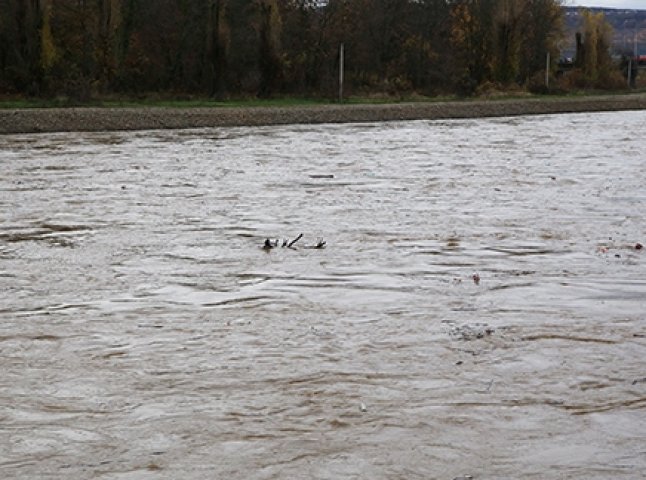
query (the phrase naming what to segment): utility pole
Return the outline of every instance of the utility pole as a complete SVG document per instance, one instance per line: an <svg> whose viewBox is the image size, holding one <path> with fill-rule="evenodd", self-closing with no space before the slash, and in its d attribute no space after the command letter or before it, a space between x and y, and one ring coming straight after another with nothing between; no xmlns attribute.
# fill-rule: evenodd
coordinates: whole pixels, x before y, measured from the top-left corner
<svg viewBox="0 0 646 480"><path fill-rule="evenodd" d="M546 56L546 60L545 79L545 84L546 88L549 88L549 83L550 65L551 61L550 56L550 52L548 51Z"/></svg>
<svg viewBox="0 0 646 480"><path fill-rule="evenodd" d="M342 43L340 44L339 59L339 102L342 103L343 101L343 94L344 72L344 44Z"/></svg>
<svg viewBox="0 0 646 480"><path fill-rule="evenodd" d="M627 77L628 88L631 88L633 79L632 75L633 73L633 64L637 59L637 33L635 29L633 32L633 49L632 58L629 59Z"/></svg>

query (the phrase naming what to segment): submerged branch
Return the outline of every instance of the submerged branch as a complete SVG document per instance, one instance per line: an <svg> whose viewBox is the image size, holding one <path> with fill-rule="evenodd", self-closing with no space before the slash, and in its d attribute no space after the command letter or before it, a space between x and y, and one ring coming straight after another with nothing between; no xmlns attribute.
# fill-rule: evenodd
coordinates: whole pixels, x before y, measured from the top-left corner
<svg viewBox="0 0 646 480"><path fill-rule="evenodd" d="M301 232L298 236L287 245L288 248L292 248L293 245L303 237L303 235Z"/></svg>
<svg viewBox="0 0 646 480"><path fill-rule="evenodd" d="M273 240L267 237L264 241L262 248L267 251L271 250L278 247L279 245L283 248L288 248L295 249L294 245L303 238L303 233L300 233L297 237L290 241L286 239L282 239L282 245L280 245L280 240L278 239ZM325 248L327 242L320 237L315 245L307 245L302 248L308 249L321 249Z"/></svg>

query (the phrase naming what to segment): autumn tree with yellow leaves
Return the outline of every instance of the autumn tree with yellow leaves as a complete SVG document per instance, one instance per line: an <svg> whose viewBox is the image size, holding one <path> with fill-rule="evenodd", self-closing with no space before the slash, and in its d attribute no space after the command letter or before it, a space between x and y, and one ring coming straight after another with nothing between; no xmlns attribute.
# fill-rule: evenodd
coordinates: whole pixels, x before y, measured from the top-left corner
<svg viewBox="0 0 646 480"><path fill-rule="evenodd" d="M606 20L602 12L595 13L587 9L581 9L582 23L582 32L577 34L577 50L576 63L578 70L575 74L575 80L579 87L590 88L600 88L607 87L613 83L622 82L618 74L613 67L613 63L610 53L610 45L612 34L612 28Z"/></svg>

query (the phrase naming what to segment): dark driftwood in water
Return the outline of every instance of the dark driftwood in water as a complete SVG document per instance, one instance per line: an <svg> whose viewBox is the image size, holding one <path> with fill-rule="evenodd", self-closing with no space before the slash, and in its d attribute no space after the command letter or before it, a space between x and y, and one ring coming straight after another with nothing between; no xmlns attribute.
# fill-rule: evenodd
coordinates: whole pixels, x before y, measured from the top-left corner
<svg viewBox="0 0 646 480"><path fill-rule="evenodd" d="M278 239L273 240L269 238L266 238L262 247L263 249L268 251L279 246L280 242ZM294 245L304 236L301 232L297 237L290 241L283 239L281 247L295 249ZM327 242L320 238L315 245L308 246L304 246L303 248L310 249L320 249L325 248Z"/></svg>
<svg viewBox="0 0 646 480"><path fill-rule="evenodd" d="M269 250L276 247L277 245L278 240L276 240L273 244L272 241L268 238L266 238L264 242L264 244L262 248L266 250Z"/></svg>
<svg viewBox="0 0 646 480"><path fill-rule="evenodd" d="M303 248L314 249L320 249L325 248L326 244L326 240L325 242L321 237L317 242L317 244L315 245L310 246L306 246Z"/></svg>
<svg viewBox="0 0 646 480"><path fill-rule="evenodd" d="M287 245L288 248L292 248L293 245L303 237L303 235L301 232L298 236Z"/></svg>

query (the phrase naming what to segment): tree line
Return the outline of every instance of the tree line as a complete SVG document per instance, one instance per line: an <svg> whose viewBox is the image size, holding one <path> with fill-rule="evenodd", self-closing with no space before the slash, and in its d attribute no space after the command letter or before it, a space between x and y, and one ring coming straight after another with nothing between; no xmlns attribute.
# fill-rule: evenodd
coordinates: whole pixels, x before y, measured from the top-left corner
<svg viewBox="0 0 646 480"><path fill-rule="evenodd" d="M485 84L531 88L543 85L548 52L555 72L563 29L562 0L330 0L325 7L311 0L0 0L0 93L43 97L62 96L81 101L104 95L140 95L152 92L195 95L222 98L246 96L269 97L283 95L334 97L337 87L339 46L344 43L346 91L359 94L416 92L424 95L471 94ZM607 58L595 48L589 47L582 68ZM595 42L606 48L607 31L594 30ZM601 74L597 71L584 79L594 84ZM584 43L593 34L585 33Z"/></svg>

